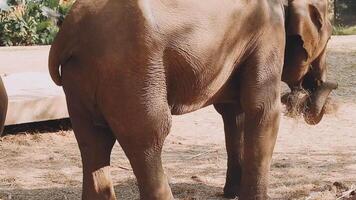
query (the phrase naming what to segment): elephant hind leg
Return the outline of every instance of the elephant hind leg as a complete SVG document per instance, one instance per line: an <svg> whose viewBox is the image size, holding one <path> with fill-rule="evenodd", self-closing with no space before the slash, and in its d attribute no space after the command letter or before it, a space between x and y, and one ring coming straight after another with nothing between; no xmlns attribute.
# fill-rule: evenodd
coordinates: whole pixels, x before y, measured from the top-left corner
<svg viewBox="0 0 356 200"><path fill-rule="evenodd" d="M73 91L68 88L65 88L67 100L68 109L76 139L81 153L83 168L83 183L82 200L115 200L116 198L110 174L110 157L112 149L116 139L108 127L95 125L91 113L77 95Z"/></svg>
<svg viewBox="0 0 356 200"><path fill-rule="evenodd" d="M225 140L228 159L227 168L226 178L226 182L224 188L224 197L234 199L238 194L241 182L242 173L241 160L243 144L243 132L244 114L240 112L240 108L235 104L214 104L215 109L220 113L223 119L225 135Z"/></svg>
<svg viewBox="0 0 356 200"><path fill-rule="evenodd" d="M95 126L83 115L71 109L71 119L76 138L78 143L81 154L83 167L83 188L82 199L87 200L97 200L106 199L112 200L116 199L112 182L110 175L110 159L111 151L116 140L115 138L109 129L104 127Z"/></svg>
<svg viewBox="0 0 356 200"><path fill-rule="evenodd" d="M174 199L162 166L161 153L164 141L170 130L171 124L171 115L168 107L169 106L163 103L162 106L151 106L157 108L152 112L147 112L148 108L143 110L139 109L129 114L135 116L135 121L131 120L125 120L118 123L125 123L125 128L121 130L115 121L108 122L118 139L121 146L129 160L138 183L140 194L140 198L146 200L169 200ZM115 117L112 119L119 119Z"/></svg>

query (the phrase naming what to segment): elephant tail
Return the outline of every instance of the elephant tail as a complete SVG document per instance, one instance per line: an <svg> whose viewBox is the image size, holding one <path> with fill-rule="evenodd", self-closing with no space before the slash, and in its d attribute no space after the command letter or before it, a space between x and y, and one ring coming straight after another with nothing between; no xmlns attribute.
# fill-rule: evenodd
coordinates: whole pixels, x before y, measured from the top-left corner
<svg viewBox="0 0 356 200"><path fill-rule="evenodd" d="M49 68L49 72L52 79L56 85L60 86L62 85L61 81L60 68L61 62L60 55L60 51L58 45L57 46L55 42L52 45L50 50L48 64Z"/></svg>
<svg viewBox="0 0 356 200"><path fill-rule="evenodd" d="M49 73L52 79L56 85L61 86L62 86L61 73L61 66L67 62L70 58L72 54L72 50L73 44L72 46L71 39L74 37L70 37L71 33L67 34L65 32L67 31L60 30L57 35L51 46L49 54L48 66L49 68Z"/></svg>

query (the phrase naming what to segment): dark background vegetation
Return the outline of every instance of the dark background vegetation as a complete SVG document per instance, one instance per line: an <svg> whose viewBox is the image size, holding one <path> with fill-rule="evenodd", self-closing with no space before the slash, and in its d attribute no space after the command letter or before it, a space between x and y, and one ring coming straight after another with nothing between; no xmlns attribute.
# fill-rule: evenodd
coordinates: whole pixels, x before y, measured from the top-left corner
<svg viewBox="0 0 356 200"><path fill-rule="evenodd" d="M356 24L356 1L354 0L335 0L334 5L334 11L335 15L334 18L334 22L336 25L345 26L355 26Z"/></svg>
<svg viewBox="0 0 356 200"><path fill-rule="evenodd" d="M329 0L330 4L330 13L331 13L330 17L333 23L334 27L334 34L337 35L352 35L356 34L356 1L354 0Z"/></svg>

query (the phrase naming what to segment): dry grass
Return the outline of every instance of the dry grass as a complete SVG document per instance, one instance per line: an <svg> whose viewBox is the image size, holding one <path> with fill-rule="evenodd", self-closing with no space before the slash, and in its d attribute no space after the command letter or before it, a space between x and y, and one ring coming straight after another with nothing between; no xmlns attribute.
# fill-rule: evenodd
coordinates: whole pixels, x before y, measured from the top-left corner
<svg viewBox="0 0 356 200"><path fill-rule="evenodd" d="M306 102L310 95L308 91L306 90L300 89L302 90L298 90L284 94L282 97L282 102L286 107L285 112L284 114L289 117L293 118L297 118L301 116L308 108Z"/></svg>
<svg viewBox="0 0 356 200"><path fill-rule="evenodd" d="M307 103L308 98L310 98L310 93L306 90L299 90L297 91L289 92L284 94L282 97L282 102L285 106L284 113L285 116L296 119L300 119L303 114L309 109ZM328 97L325 104L323 108L325 113L325 114L330 115L336 114L337 113L340 106L339 105L340 103L336 100L335 100L330 97Z"/></svg>

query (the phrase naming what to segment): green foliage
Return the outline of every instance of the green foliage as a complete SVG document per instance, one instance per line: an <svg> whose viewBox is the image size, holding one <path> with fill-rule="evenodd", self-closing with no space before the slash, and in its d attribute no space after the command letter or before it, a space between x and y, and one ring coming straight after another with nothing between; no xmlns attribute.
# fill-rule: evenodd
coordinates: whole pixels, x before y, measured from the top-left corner
<svg viewBox="0 0 356 200"><path fill-rule="evenodd" d="M56 25L56 21L46 16L42 10L42 8L47 7L63 15L67 14L73 2L61 4L60 5L59 0L12 0L8 1L10 9L0 11L0 46L34 45L44 45L51 44L55 36L58 31L58 27Z"/></svg>
<svg viewBox="0 0 356 200"><path fill-rule="evenodd" d="M333 34L336 35L356 35L356 26L349 27L339 26L334 26L333 29Z"/></svg>

